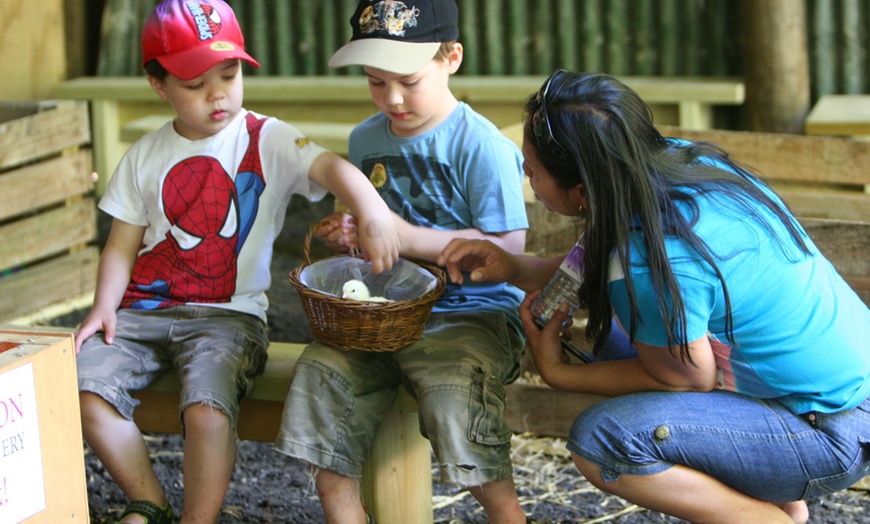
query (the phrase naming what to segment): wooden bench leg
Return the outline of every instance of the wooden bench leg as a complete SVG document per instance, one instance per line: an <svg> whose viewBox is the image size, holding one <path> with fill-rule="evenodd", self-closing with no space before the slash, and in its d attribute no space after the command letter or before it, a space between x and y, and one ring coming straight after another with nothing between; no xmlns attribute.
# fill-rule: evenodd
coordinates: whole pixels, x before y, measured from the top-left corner
<svg viewBox="0 0 870 524"><path fill-rule="evenodd" d="M94 170L97 174L96 191L98 195L102 195L105 191L108 181L119 163L124 152L119 140L120 130L120 102L113 100L100 99L91 101L91 112L93 136L92 140L94 153Z"/></svg>
<svg viewBox="0 0 870 524"><path fill-rule="evenodd" d="M403 524L412 523L429 524L433 523L431 457L429 441L420 435L417 412L394 410L388 413L379 429L362 476L361 487L364 502L372 515L379 524Z"/></svg>

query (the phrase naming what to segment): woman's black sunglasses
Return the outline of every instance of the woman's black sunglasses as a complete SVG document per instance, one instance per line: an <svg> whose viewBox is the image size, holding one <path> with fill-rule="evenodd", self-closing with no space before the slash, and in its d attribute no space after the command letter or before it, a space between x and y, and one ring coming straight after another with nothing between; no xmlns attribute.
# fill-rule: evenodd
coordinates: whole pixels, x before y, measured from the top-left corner
<svg viewBox="0 0 870 524"><path fill-rule="evenodd" d="M567 153L565 148L558 142L553 133L549 118L547 107L547 96L551 83L556 76L567 71L560 69L551 74L536 96L536 100L540 105L539 109L532 116L531 126L532 132L536 141L539 145L547 145L553 155L562 160L567 160Z"/></svg>

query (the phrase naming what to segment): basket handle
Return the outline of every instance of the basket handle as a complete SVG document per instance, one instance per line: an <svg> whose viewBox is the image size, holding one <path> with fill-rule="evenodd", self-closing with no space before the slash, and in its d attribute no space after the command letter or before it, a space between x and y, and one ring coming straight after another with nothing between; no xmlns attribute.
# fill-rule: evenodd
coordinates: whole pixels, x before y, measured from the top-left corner
<svg viewBox="0 0 870 524"><path fill-rule="evenodd" d="M303 245L303 261L305 266L311 265L310 253L311 241L315 231L321 226L329 223L329 218L324 218L310 226L309 230L306 234ZM348 255L354 258L363 258L358 250L353 249L348 252Z"/></svg>
<svg viewBox="0 0 870 524"><path fill-rule="evenodd" d="M328 219L323 219L311 225L304 239L303 246L303 260L305 267L311 264L310 254L311 240L313 236L315 231L321 226L328 223Z"/></svg>

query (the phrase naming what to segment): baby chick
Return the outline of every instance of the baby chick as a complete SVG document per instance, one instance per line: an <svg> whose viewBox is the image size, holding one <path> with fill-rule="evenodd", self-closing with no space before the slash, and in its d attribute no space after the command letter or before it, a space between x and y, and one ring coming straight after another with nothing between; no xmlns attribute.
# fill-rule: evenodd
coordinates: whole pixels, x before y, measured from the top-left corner
<svg viewBox="0 0 870 524"><path fill-rule="evenodd" d="M393 302L391 300L381 296L371 296L369 291L364 282L354 279L350 279L342 286L342 298L360 301L383 302Z"/></svg>

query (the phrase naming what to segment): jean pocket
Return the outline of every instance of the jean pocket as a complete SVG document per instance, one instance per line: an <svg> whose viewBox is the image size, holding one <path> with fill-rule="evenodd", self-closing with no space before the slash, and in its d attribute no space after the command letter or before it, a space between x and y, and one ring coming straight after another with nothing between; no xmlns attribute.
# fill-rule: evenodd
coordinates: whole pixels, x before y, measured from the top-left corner
<svg viewBox="0 0 870 524"><path fill-rule="evenodd" d="M477 368L472 384L469 401L469 414L468 437L470 441L486 445L502 445L510 442L512 432L503 417L505 406L505 393L503 385L491 374Z"/></svg>
<svg viewBox="0 0 870 524"><path fill-rule="evenodd" d="M846 472L817 479L810 480L804 493L802 500L816 499L850 487L862 479L870 473L870 461L866 461L858 463Z"/></svg>

